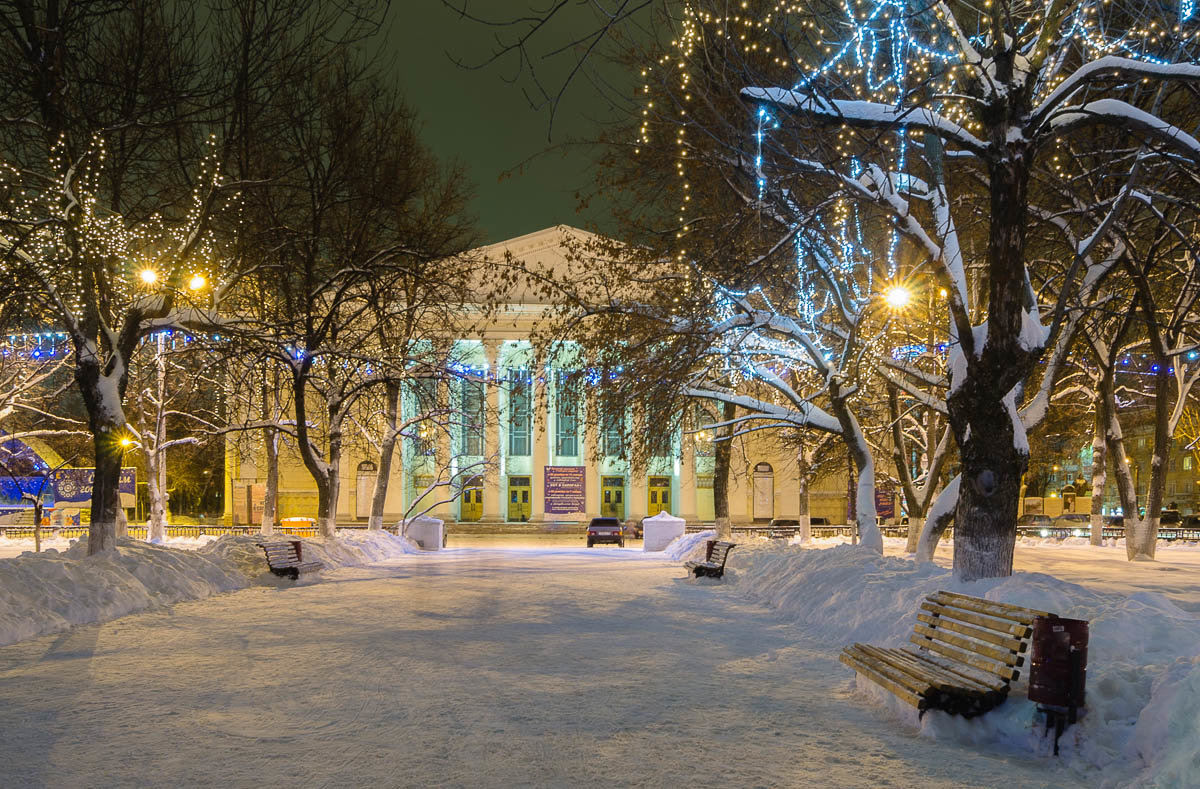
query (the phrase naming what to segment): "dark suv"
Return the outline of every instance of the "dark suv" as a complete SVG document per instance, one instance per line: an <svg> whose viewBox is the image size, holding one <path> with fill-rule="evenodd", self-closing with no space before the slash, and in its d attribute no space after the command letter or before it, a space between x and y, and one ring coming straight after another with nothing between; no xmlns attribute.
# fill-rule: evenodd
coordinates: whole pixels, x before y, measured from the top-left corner
<svg viewBox="0 0 1200 789"><path fill-rule="evenodd" d="M800 528L799 520L793 519L772 519L767 526L767 537L770 539L785 539L790 538L796 535Z"/></svg>
<svg viewBox="0 0 1200 789"><path fill-rule="evenodd" d="M624 548L624 534L622 524L617 518L607 517L598 517L591 520L587 528L587 547L592 547L598 543L615 543Z"/></svg>

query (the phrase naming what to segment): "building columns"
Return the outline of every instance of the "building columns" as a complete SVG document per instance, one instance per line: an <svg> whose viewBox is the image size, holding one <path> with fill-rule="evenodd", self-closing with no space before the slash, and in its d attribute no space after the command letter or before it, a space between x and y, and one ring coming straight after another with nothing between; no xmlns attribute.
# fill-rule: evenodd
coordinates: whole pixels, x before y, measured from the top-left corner
<svg viewBox="0 0 1200 789"><path fill-rule="evenodd" d="M676 512L677 516L689 522L698 522L698 514L696 488L695 455L695 436L684 430L681 434L680 496L679 508Z"/></svg>
<svg viewBox="0 0 1200 789"><path fill-rule="evenodd" d="M601 458L599 451L599 417L598 396L592 395L589 399L588 408L585 409L583 403L579 405L580 413L584 415L584 434L583 461L585 469L585 501L586 517L591 518L600 516Z"/></svg>
<svg viewBox="0 0 1200 789"><path fill-rule="evenodd" d="M648 504L648 481L647 474L650 461L646 459L646 468L638 469L631 462L629 468L629 475L628 518L635 521L647 516ZM645 426L644 411L636 405L633 407L632 422L632 436L644 436Z"/></svg>
<svg viewBox="0 0 1200 789"><path fill-rule="evenodd" d="M533 442L531 485L531 505L530 522L541 522L545 520L545 468L549 460L548 436L549 430L549 413L542 413L547 400L546 394L549 384L546 380L536 384L531 398ZM535 377L535 383L539 378Z"/></svg>
<svg viewBox="0 0 1200 789"><path fill-rule="evenodd" d="M451 482L448 486L436 488L431 495L436 503L430 515L445 521L454 520L456 515L455 503L459 500L455 493L459 486L454 482L452 463L453 457L452 436L449 422L453 420L446 420L447 424L436 426L435 465L435 475ZM448 382L439 385L437 389L437 399L439 408L444 413L449 413L452 393Z"/></svg>
<svg viewBox="0 0 1200 789"><path fill-rule="evenodd" d="M486 522L503 522L506 499L500 472L502 454L500 444L500 426L502 415L500 405L499 390L503 383L503 372L500 367L500 352L503 341L484 339L484 347L487 367L485 389L486 394L484 451L486 464L483 475L483 508L482 519Z"/></svg>

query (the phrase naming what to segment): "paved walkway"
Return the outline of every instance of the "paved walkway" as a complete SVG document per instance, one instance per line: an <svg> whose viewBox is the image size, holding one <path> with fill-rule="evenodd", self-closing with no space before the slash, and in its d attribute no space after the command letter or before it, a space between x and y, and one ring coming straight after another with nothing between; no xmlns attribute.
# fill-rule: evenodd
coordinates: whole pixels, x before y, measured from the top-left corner
<svg viewBox="0 0 1200 789"><path fill-rule="evenodd" d="M0 784L5 787L202 786L663 786L1071 786L1076 779L1051 765L918 738L849 695L852 683L828 646L810 647L765 609L736 601L730 587L686 582L679 566L618 549L517 551L465 548L385 566L332 572L319 584L294 588L255 588L0 649Z"/></svg>

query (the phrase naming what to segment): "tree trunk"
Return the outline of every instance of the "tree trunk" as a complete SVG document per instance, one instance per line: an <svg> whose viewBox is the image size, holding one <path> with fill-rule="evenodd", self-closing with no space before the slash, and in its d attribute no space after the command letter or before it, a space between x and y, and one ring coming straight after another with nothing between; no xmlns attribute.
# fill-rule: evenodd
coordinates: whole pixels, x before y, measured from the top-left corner
<svg viewBox="0 0 1200 789"><path fill-rule="evenodd" d="M369 530L382 530L384 511L391 473L391 467L399 435L397 428L399 417L399 405L401 390L399 384L388 382L385 391L385 400L386 415L385 434L380 446L380 453L368 525Z"/></svg>
<svg viewBox="0 0 1200 789"><path fill-rule="evenodd" d="M845 396L841 395L839 383L832 382L830 388L831 392L831 408L841 427L841 439L847 448L852 472L857 472L858 480L855 486L855 519L857 527L857 541L879 554L883 553L882 534L876 521L874 464L872 453L858 422L848 406Z"/></svg>
<svg viewBox="0 0 1200 789"><path fill-rule="evenodd" d="M1157 365L1158 369L1155 375L1155 389L1154 408L1155 420L1154 445L1148 485L1144 518L1139 518L1132 532L1126 526L1126 546L1128 559L1132 561L1154 561L1166 480L1167 463L1166 459L1171 441L1169 425L1171 380L1167 365L1164 359Z"/></svg>
<svg viewBox="0 0 1200 789"><path fill-rule="evenodd" d="M167 520L164 488L165 480L164 458L162 452L156 448L148 450L143 453L147 469L147 492L150 510L147 523L148 541L157 544L165 541Z"/></svg>
<svg viewBox="0 0 1200 789"><path fill-rule="evenodd" d="M729 509L728 487L732 448L732 440L727 437L734 431L731 425L721 429L722 435L716 437L713 486L715 524L719 539L728 540L732 537ZM725 401L722 405L722 422L729 422L735 418L736 405Z"/></svg>
<svg viewBox="0 0 1200 789"><path fill-rule="evenodd" d="M907 533L906 553L912 554L916 552L920 535L922 531L928 494L935 482L932 478L937 472L932 462L927 470L928 475L923 491L924 497L917 490L907 454L902 425L898 391L896 387L889 385L888 390L889 417L891 426L892 444L891 451L897 476L900 481L909 521ZM926 459L935 452L931 444L933 431L927 417L926 424Z"/></svg>
<svg viewBox="0 0 1200 789"><path fill-rule="evenodd" d="M966 581L1011 575L1016 535L1016 525L1021 479L1027 465L1028 455L1015 447L1013 419L1002 403L980 403L969 419L970 433L966 440L961 442L962 474L955 516L954 571L956 577Z"/></svg>
<svg viewBox="0 0 1200 789"><path fill-rule="evenodd" d="M1096 395L1093 400L1094 420L1092 449L1093 457L1091 472L1090 545L1101 546L1103 542L1103 501L1107 480L1107 465L1105 432L1107 423L1106 405L1102 389L1098 386ZM1111 375L1111 371L1106 371L1106 375Z"/></svg>
<svg viewBox="0 0 1200 789"><path fill-rule="evenodd" d="M953 520L957 506L961 476L955 475L933 502L926 514L918 541L915 558L917 562L932 562L938 545L946 529Z"/></svg>
<svg viewBox="0 0 1200 789"><path fill-rule="evenodd" d="M118 434L119 426L113 425L93 426L93 445L95 460L95 470L91 503L88 548L88 555L115 548L120 510L119 484L123 453Z"/></svg>
<svg viewBox="0 0 1200 789"><path fill-rule="evenodd" d="M95 469L93 480L88 541L88 556L114 548L122 512L120 507L119 486L124 449L121 442L125 419L121 403L125 387L125 376L102 376L96 357L82 357L83 349L77 345L74 375L88 415L89 430L92 434Z"/></svg>
<svg viewBox="0 0 1200 789"><path fill-rule="evenodd" d="M304 358L299 367L292 369L292 385L296 424L296 440L302 458L318 489L317 525L321 536L326 539L335 537L337 508L340 483L339 468L342 445L342 435L337 406L327 402L327 412L329 417L328 460L321 458L311 439L307 418L307 387L308 377L311 373L311 356Z"/></svg>
<svg viewBox="0 0 1200 789"><path fill-rule="evenodd" d="M329 455L324 489L325 493L324 501L319 501L319 525L321 537L328 539L335 537L339 495L340 491L340 463L343 438L340 425L336 417L332 417L329 435Z"/></svg>
<svg viewBox="0 0 1200 789"><path fill-rule="evenodd" d="M988 249L988 319L985 332L975 332L968 348L962 348L966 369L961 381L953 380L948 405L950 421L960 449L961 479L955 516L954 575L964 581L1011 575L1021 481L1028 462L1028 444L1015 407L1016 387L1026 378L1040 350L1021 345L1027 294L1024 261L1024 249L1027 215L1028 153L1024 143L995 138L994 143L1003 154L989 165L991 209ZM1000 123L992 130L1006 137L1007 124Z"/></svg>
<svg viewBox="0 0 1200 789"><path fill-rule="evenodd" d="M160 331L155 338L156 344L155 364L156 368L156 387L154 439L152 446L145 453L147 465L147 489L150 506L148 522L148 541L155 543L165 542L166 535L168 496L166 477L166 456L163 447L166 441L166 360L164 344L164 334Z"/></svg>
<svg viewBox="0 0 1200 789"><path fill-rule="evenodd" d="M265 450L266 470L263 510L260 525L260 533L264 535L272 535L277 518L278 487L279 483L278 440L279 432L277 428L269 426L263 428L263 437Z"/></svg>
<svg viewBox="0 0 1200 789"><path fill-rule="evenodd" d="M802 546L811 543L812 535L810 509L810 484L809 475L811 471L811 466L805 454L803 447L799 453L798 496L798 519Z"/></svg>
<svg viewBox="0 0 1200 789"><path fill-rule="evenodd" d="M317 479L318 497L318 505L317 524L320 536L329 539L335 537L339 482L335 463L331 465L330 473L321 479Z"/></svg>
<svg viewBox="0 0 1200 789"><path fill-rule="evenodd" d="M910 510L908 527L905 550L907 554L916 554L920 537L924 529L925 517L923 513L919 515Z"/></svg>
<svg viewBox="0 0 1200 789"><path fill-rule="evenodd" d="M1124 442L1118 421L1110 408L1108 418L1108 428L1106 434L1106 441L1112 462L1118 495L1121 502L1126 540L1127 545L1134 525L1140 518L1135 483L1126 458Z"/></svg>

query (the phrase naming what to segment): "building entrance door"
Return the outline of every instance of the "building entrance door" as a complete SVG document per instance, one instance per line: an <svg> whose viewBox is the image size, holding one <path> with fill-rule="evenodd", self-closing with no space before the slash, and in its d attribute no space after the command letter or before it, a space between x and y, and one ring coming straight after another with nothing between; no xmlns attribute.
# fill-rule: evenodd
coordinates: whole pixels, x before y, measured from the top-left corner
<svg viewBox="0 0 1200 789"><path fill-rule="evenodd" d="M652 516L664 512L671 514L670 497L670 477L650 477L648 481L648 513Z"/></svg>
<svg viewBox="0 0 1200 789"><path fill-rule="evenodd" d="M463 490L460 508L460 521L469 522L478 522L482 517L482 480L478 475L468 480Z"/></svg>
<svg viewBox="0 0 1200 789"><path fill-rule="evenodd" d="M508 521L513 522L525 522L529 520L531 513L531 488L529 476L517 477L509 477L508 492L509 490Z"/></svg>
<svg viewBox="0 0 1200 789"><path fill-rule="evenodd" d="M623 477L603 477L601 483L601 517L613 517L621 520L625 519L625 508L623 499L625 481Z"/></svg>
<svg viewBox="0 0 1200 789"><path fill-rule="evenodd" d="M363 461L358 465L356 479L356 507L355 518L360 519L365 519L369 517L373 499L377 468L376 464L371 461Z"/></svg>
<svg viewBox="0 0 1200 789"><path fill-rule="evenodd" d="M769 521L774 517L773 484L773 470L770 464L762 463L756 465L753 476L753 516L756 521L764 520Z"/></svg>

